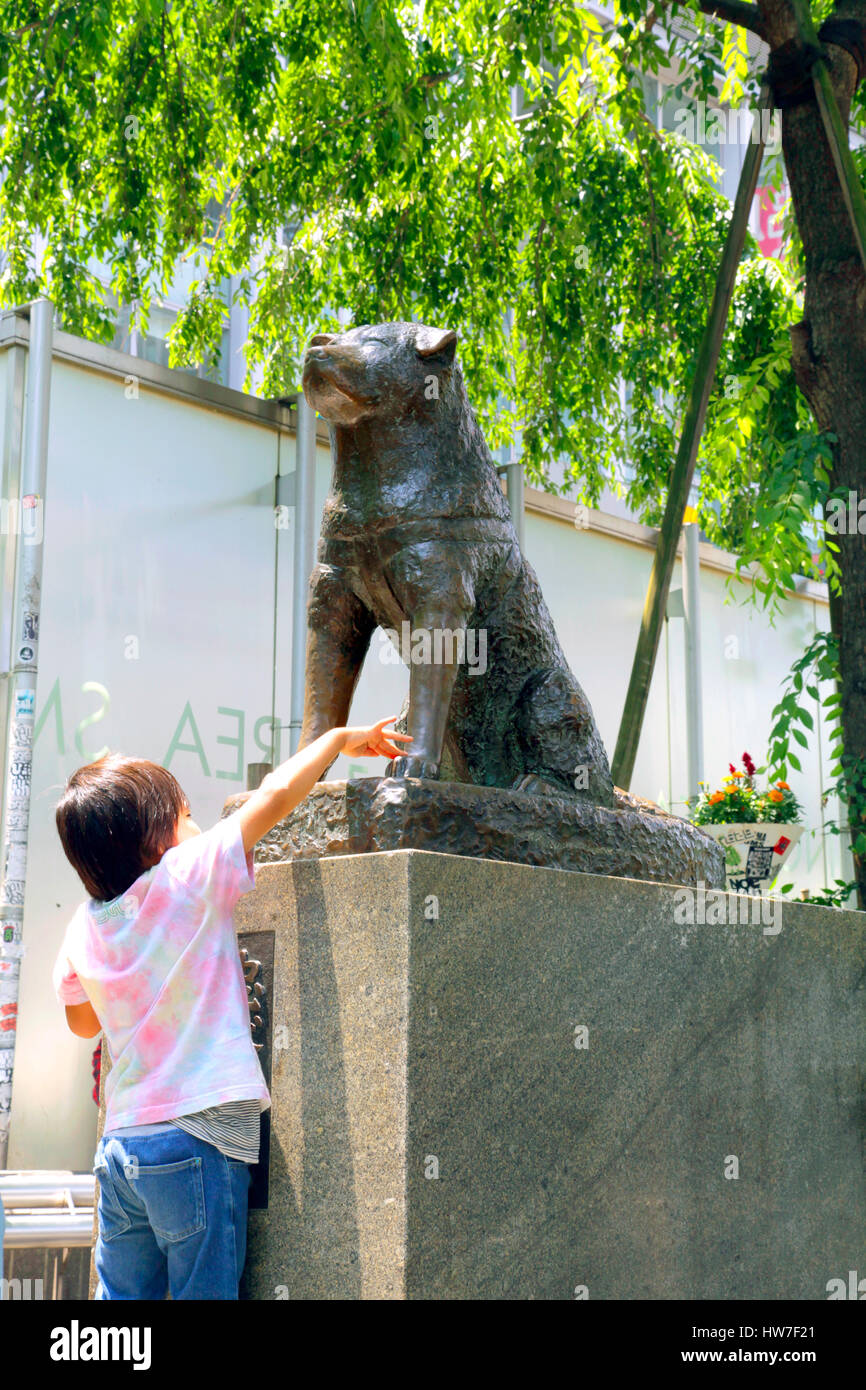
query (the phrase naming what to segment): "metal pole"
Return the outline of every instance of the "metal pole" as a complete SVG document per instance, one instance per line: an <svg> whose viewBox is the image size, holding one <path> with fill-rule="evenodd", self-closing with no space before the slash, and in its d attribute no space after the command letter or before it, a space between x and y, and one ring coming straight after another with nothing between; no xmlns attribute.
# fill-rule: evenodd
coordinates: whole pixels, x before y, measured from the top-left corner
<svg viewBox="0 0 866 1390"><path fill-rule="evenodd" d="M524 550L525 516L525 505L524 501L525 481L522 460L515 460L515 447L513 443L509 448L509 460L504 466L507 499L514 528L517 534L521 552Z"/></svg>
<svg viewBox="0 0 866 1390"><path fill-rule="evenodd" d="M17 504L21 473L21 462L24 431L23 425L25 398L27 353L23 346L15 345L7 350L6 392L3 428L0 497L11 506L13 499ZM15 579L15 561L17 550L17 527L6 525L0 532L0 550L3 554L0 569L0 670L4 682L12 665ZM9 691L3 688L4 714L2 726L5 730L5 705ZM5 755L5 745L0 752L0 756Z"/></svg>
<svg viewBox="0 0 866 1390"><path fill-rule="evenodd" d="M515 404L513 400L503 401L503 406L512 416L512 438L510 444L502 446L500 450L500 460L497 470L500 477L504 475L506 484L506 495L512 521L522 553L524 549L525 525L525 477L522 462L517 456L517 446L514 436L514 428ZM510 307L504 315L504 332L510 339L513 329L513 311ZM519 100L520 88L516 86L511 89L512 118L517 120L517 107Z"/></svg>
<svg viewBox="0 0 866 1390"><path fill-rule="evenodd" d="M46 482L54 308L51 302L41 298L31 304L24 443L20 492L20 532L16 560L12 663L9 675L9 699L6 735L6 770L0 854L0 1045L0 1169L6 1168L14 1065L28 840L43 554L43 517Z"/></svg>
<svg viewBox="0 0 866 1390"><path fill-rule="evenodd" d="M703 739L700 616L699 526L695 523L688 523L684 528L683 581L683 604L684 610L687 743L688 800L699 795L699 784L703 778Z"/></svg>
<svg viewBox="0 0 866 1390"><path fill-rule="evenodd" d="M299 393L297 408L295 492L295 519L293 565L291 697L290 702L290 753L294 754L299 746L303 717L304 701L308 590L314 560L316 413Z"/></svg>
<svg viewBox="0 0 866 1390"><path fill-rule="evenodd" d="M692 481L699 443L718 360L766 140L768 123L762 113L770 101L770 89L765 81L761 89L752 142L748 146L740 178L708 320L699 350L644 606L639 635L611 772L616 785L627 791L631 781L653 672L682 523Z"/></svg>

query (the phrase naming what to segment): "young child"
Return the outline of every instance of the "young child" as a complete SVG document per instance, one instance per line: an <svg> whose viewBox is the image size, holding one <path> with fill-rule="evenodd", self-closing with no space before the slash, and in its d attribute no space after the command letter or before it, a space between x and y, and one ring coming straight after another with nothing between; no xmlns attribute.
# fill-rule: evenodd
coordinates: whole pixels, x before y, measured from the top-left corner
<svg viewBox="0 0 866 1390"><path fill-rule="evenodd" d="M203 833L192 819L188 800L170 772L152 762L111 754L74 772L56 809L56 821L63 848L89 894L70 921L54 970L54 986L72 1032L87 1039L102 1031L112 1063L105 1087L106 1117L93 1168L99 1179L98 1232L95 1254L98 1299L163 1299L169 1289L172 1299L236 1299L245 1255L250 1164L257 1161L261 1112L271 1101L251 1035L248 1002L231 913L239 896L254 887L253 845L304 798L340 751L355 756L400 756L391 739L412 740L384 728L394 716L367 728L334 728L270 773L239 810Z"/></svg>

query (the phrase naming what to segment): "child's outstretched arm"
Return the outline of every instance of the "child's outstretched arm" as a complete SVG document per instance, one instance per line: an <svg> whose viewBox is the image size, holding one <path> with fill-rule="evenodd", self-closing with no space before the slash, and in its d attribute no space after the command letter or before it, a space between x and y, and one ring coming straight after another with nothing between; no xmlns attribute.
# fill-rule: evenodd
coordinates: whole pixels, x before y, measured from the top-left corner
<svg viewBox="0 0 866 1390"><path fill-rule="evenodd" d="M358 756L399 757L401 751L390 740L412 741L410 736L384 730L385 726L394 722L397 716L390 716L366 728L334 728L301 750L265 777L260 786L247 800L236 814L241 820L244 848L247 853L256 842L301 802L341 751Z"/></svg>

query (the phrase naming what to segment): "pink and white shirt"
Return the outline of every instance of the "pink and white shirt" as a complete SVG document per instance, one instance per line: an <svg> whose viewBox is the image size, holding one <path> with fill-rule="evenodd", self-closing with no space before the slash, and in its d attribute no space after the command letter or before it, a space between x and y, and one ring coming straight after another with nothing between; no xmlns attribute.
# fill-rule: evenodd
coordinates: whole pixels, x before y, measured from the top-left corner
<svg viewBox="0 0 866 1390"><path fill-rule="evenodd" d="M234 904L255 885L252 851L245 853L237 813L166 851L159 863L141 875L124 895L105 903L92 899L82 903L69 923L52 975L58 1001L68 1006L89 1000L102 1026L112 1065L105 1085L106 1130L170 1119L234 1100L258 1099L265 1110L271 1101L251 1035L246 989L232 918Z"/></svg>

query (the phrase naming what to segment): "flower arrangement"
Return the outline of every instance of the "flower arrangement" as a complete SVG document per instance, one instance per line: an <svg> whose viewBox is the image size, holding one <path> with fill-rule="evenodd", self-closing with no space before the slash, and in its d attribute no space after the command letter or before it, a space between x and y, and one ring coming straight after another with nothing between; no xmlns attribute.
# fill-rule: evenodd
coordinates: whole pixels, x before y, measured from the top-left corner
<svg viewBox="0 0 866 1390"><path fill-rule="evenodd" d="M729 763L729 776L724 779L723 788L710 793L704 782L692 817L695 824L759 823L791 824L801 821L802 809L787 782L781 780L761 791L756 784L756 778L764 769L757 769L748 752L743 752L742 770Z"/></svg>

